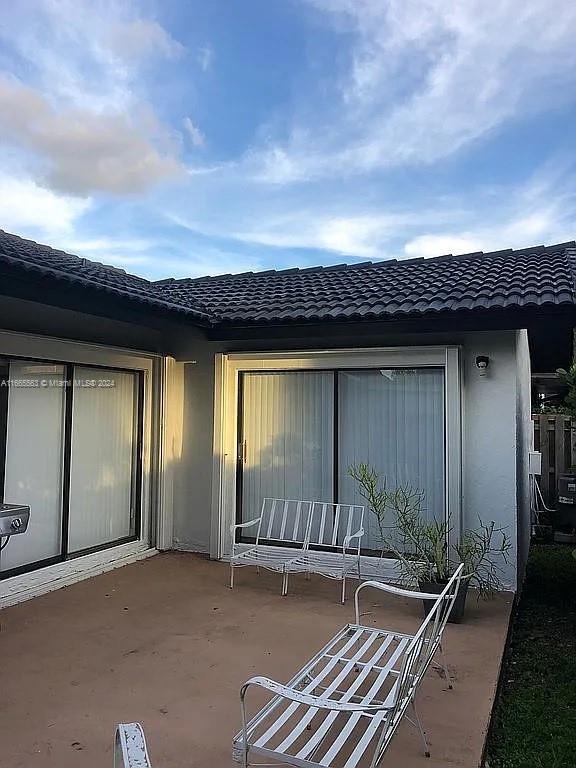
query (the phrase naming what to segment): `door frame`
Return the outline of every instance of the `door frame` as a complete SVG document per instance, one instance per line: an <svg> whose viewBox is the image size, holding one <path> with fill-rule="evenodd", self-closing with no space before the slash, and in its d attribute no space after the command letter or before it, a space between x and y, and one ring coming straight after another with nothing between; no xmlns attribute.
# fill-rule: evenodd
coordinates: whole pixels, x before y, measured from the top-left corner
<svg viewBox="0 0 576 768"><path fill-rule="evenodd" d="M336 350L317 350L218 354L215 360L214 441L210 555L214 559L228 559L231 549L231 528L236 520L236 470L238 458L237 432L238 416L239 374L244 371L327 370L341 369L435 367L443 368L445 373L445 485L446 515L451 519L453 544L460 540L462 513L462 417L461 394L461 355L459 346L424 346L414 347L357 348ZM395 561L390 560L392 570Z"/></svg>

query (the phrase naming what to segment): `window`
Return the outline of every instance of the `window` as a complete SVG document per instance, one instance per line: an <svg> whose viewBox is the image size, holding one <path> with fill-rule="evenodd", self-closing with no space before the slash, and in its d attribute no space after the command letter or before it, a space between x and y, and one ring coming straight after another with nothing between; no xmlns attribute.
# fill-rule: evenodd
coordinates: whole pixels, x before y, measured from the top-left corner
<svg viewBox="0 0 576 768"><path fill-rule="evenodd" d="M4 578L86 553L140 538L140 524L143 412L143 380L141 372L89 366L15 359L0 360L0 481L4 502L28 504L32 509L27 534L14 537L0 555L0 575Z"/></svg>

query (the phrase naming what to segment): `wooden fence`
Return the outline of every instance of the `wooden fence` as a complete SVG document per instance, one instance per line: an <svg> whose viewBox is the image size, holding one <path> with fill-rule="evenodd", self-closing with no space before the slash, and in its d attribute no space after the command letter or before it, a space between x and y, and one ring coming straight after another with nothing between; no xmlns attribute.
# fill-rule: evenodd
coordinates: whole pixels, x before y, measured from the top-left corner
<svg viewBox="0 0 576 768"><path fill-rule="evenodd" d="M572 421L570 417L558 414L535 414L532 416L534 427L534 446L536 451L540 451L542 455L542 472L540 480L541 490L547 505L552 506L556 503L557 495L557 484L558 476L567 471L576 464L576 421Z"/></svg>

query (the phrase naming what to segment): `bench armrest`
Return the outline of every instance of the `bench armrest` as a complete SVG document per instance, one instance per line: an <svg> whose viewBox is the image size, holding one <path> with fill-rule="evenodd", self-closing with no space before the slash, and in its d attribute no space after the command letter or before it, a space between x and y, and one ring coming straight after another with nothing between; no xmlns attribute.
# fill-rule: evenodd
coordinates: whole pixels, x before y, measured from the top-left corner
<svg viewBox="0 0 576 768"><path fill-rule="evenodd" d="M343 543L343 548L349 547L351 540L357 538L361 539L364 535L365 532L363 527L356 532L345 537Z"/></svg>
<svg viewBox="0 0 576 768"><path fill-rule="evenodd" d="M326 698L299 691L265 677L258 676L250 679L242 686L240 694L242 704L244 707L244 701L248 688L253 685L267 690L286 699L316 708L328 710L348 712L358 712L367 711L371 712L386 709L391 709L392 705L376 704L372 705L368 704L360 704Z"/></svg>
<svg viewBox="0 0 576 768"><path fill-rule="evenodd" d="M261 516L252 520L237 524L231 524L230 528L232 535L238 529L248 528L260 522Z"/></svg>

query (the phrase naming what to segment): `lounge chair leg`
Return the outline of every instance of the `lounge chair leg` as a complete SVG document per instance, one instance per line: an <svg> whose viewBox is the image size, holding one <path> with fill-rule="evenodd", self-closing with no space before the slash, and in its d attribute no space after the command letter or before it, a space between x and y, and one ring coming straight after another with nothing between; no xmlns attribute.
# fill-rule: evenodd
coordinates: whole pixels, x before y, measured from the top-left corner
<svg viewBox="0 0 576 768"><path fill-rule="evenodd" d="M305 579L308 581L310 581L311 580L311 576L310 571L306 571L305 575Z"/></svg>
<svg viewBox="0 0 576 768"><path fill-rule="evenodd" d="M442 643L440 643L439 647L441 659L441 666L443 670L446 681L447 681L449 690L453 690L453 681L451 676L449 670L447 662Z"/></svg>
<svg viewBox="0 0 576 768"><path fill-rule="evenodd" d="M281 594L282 596L286 596L288 591L288 572L284 570L283 575L282 586L282 590Z"/></svg>
<svg viewBox="0 0 576 768"><path fill-rule="evenodd" d="M414 719L416 726L419 731L424 749L424 753L426 757L430 758L430 752L424 729L423 729L416 707L414 700L411 700L411 706L413 711Z"/></svg>
<svg viewBox="0 0 576 768"><path fill-rule="evenodd" d="M234 587L234 569L232 565L230 567L230 589L233 589Z"/></svg>
<svg viewBox="0 0 576 768"><path fill-rule="evenodd" d="M358 575L358 579L361 580L361 566L360 559L358 559L357 565Z"/></svg>
<svg viewBox="0 0 576 768"><path fill-rule="evenodd" d="M341 604L344 605L346 600L346 576L344 573L342 580L342 587Z"/></svg>

